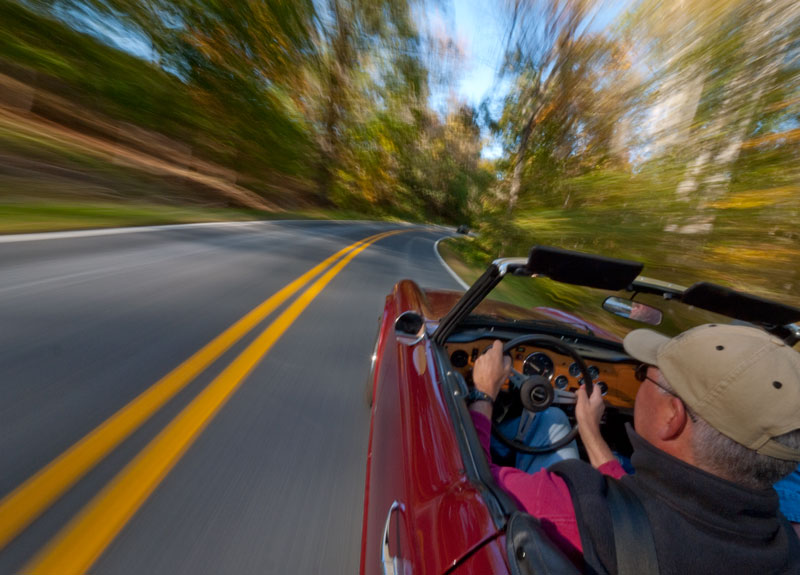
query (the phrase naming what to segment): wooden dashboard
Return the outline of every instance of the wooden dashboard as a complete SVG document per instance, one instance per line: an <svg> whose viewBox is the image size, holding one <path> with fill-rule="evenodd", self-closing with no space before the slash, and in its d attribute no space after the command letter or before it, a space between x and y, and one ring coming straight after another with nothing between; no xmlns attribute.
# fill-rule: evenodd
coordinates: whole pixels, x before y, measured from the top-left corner
<svg viewBox="0 0 800 575"><path fill-rule="evenodd" d="M576 390L582 377L572 358L549 349L531 345L520 345L511 352L514 369L525 374L541 373L557 388L572 391ZM632 409L640 383L634 376L636 364L604 361L587 358L583 358L592 373L594 383L606 391L605 400L607 404L624 409ZM445 346L453 368L460 372L468 383L472 384L472 371L475 361L492 343L492 338L462 343L449 343Z"/></svg>

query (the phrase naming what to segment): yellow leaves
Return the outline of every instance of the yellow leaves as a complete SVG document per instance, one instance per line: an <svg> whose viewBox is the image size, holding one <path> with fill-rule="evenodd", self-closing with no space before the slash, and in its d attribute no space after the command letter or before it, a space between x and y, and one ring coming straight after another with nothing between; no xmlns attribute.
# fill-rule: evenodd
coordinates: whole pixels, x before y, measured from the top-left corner
<svg viewBox="0 0 800 575"><path fill-rule="evenodd" d="M773 104L766 108L766 112L772 112L779 111L784 109L793 107L800 103L800 97L791 99L785 100Z"/></svg>
<svg viewBox="0 0 800 575"><path fill-rule="evenodd" d="M710 204L709 207L716 209L751 209L772 206L784 202L798 199L800 191L800 187L796 186L785 186L772 188L755 190L750 190L730 195Z"/></svg>
<svg viewBox="0 0 800 575"><path fill-rule="evenodd" d="M393 154L397 152L397 149L394 142L390 139L384 134L381 132L377 138L381 148L388 153Z"/></svg>
<svg viewBox="0 0 800 575"><path fill-rule="evenodd" d="M556 108L557 102L552 99L544 108L540 110L536 118L535 122L544 122L550 115L554 110Z"/></svg>
<svg viewBox="0 0 800 575"><path fill-rule="evenodd" d="M800 128L788 131L770 134L766 135L746 141L742 145L743 149L747 149L760 146L767 144L774 144L778 143L783 144L787 144L797 142L800 138Z"/></svg>
<svg viewBox="0 0 800 575"><path fill-rule="evenodd" d="M205 30L201 30L197 28L192 28L187 30L186 39L208 60L218 65L225 65L231 58L224 53L232 51L232 45L230 33L218 26L216 27L209 27Z"/></svg>
<svg viewBox="0 0 800 575"><path fill-rule="evenodd" d="M738 244L728 245L720 245L709 248L709 260L713 263L724 263L739 269L750 267L761 269L789 264L797 261L798 255L798 249L793 246L777 243L742 245Z"/></svg>

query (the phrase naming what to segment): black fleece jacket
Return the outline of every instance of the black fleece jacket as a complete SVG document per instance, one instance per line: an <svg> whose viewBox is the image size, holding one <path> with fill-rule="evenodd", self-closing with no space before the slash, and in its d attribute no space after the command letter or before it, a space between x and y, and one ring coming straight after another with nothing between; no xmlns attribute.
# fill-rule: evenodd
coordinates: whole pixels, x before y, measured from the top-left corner
<svg viewBox="0 0 800 575"><path fill-rule="evenodd" d="M629 427L628 432L634 451L631 461L637 473L621 478L622 482L636 494L643 504L651 526L661 575L700 573L740 574L755 573L762 575L781 573L800 574L800 541L780 514L777 495L773 489L761 490L747 489L708 473L675 458L654 447ZM551 466L550 470L563 476L569 487L578 519L587 573L616 573L616 558L611 518L606 499L608 478L580 460L567 460Z"/></svg>

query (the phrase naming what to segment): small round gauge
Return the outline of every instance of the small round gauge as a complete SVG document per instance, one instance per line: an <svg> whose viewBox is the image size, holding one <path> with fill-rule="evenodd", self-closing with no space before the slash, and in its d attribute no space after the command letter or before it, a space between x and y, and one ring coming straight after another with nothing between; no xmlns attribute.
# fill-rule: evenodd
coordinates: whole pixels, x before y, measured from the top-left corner
<svg viewBox="0 0 800 575"><path fill-rule="evenodd" d="M450 360L453 367L460 368L466 366L468 363L469 357L466 351L462 350L457 350L452 353Z"/></svg>
<svg viewBox="0 0 800 575"><path fill-rule="evenodd" d="M563 375L560 375L555 378L554 385L557 389L563 390L567 388L569 381L567 377Z"/></svg>
<svg viewBox="0 0 800 575"><path fill-rule="evenodd" d="M554 369L554 365L549 356L541 352L534 352L525 359L523 366L523 375L541 375L548 379L552 377Z"/></svg>
<svg viewBox="0 0 800 575"><path fill-rule="evenodd" d="M596 380L599 376L600 374L599 370L596 366L592 365L591 364L588 368L589 375L591 376L592 380Z"/></svg>
<svg viewBox="0 0 800 575"><path fill-rule="evenodd" d="M573 362L569 367L568 371L571 376L576 378L581 376L581 370L578 364Z"/></svg>

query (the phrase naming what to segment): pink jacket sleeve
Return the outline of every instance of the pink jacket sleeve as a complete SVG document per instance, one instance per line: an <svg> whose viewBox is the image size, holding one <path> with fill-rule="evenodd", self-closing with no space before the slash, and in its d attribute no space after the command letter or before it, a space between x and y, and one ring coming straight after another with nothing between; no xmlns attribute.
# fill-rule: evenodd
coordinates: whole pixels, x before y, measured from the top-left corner
<svg viewBox="0 0 800 575"><path fill-rule="evenodd" d="M486 417L478 413L471 412L480 441L489 462L492 474L496 482L515 499L521 509L539 519L545 532L576 564L580 564L582 549L576 518L570 494L566 484L561 477L544 469L532 474L510 467L501 467L491 462L490 446L491 423ZM625 475L625 471L617 461L611 461L601 466L598 470L607 475L617 478Z"/></svg>

